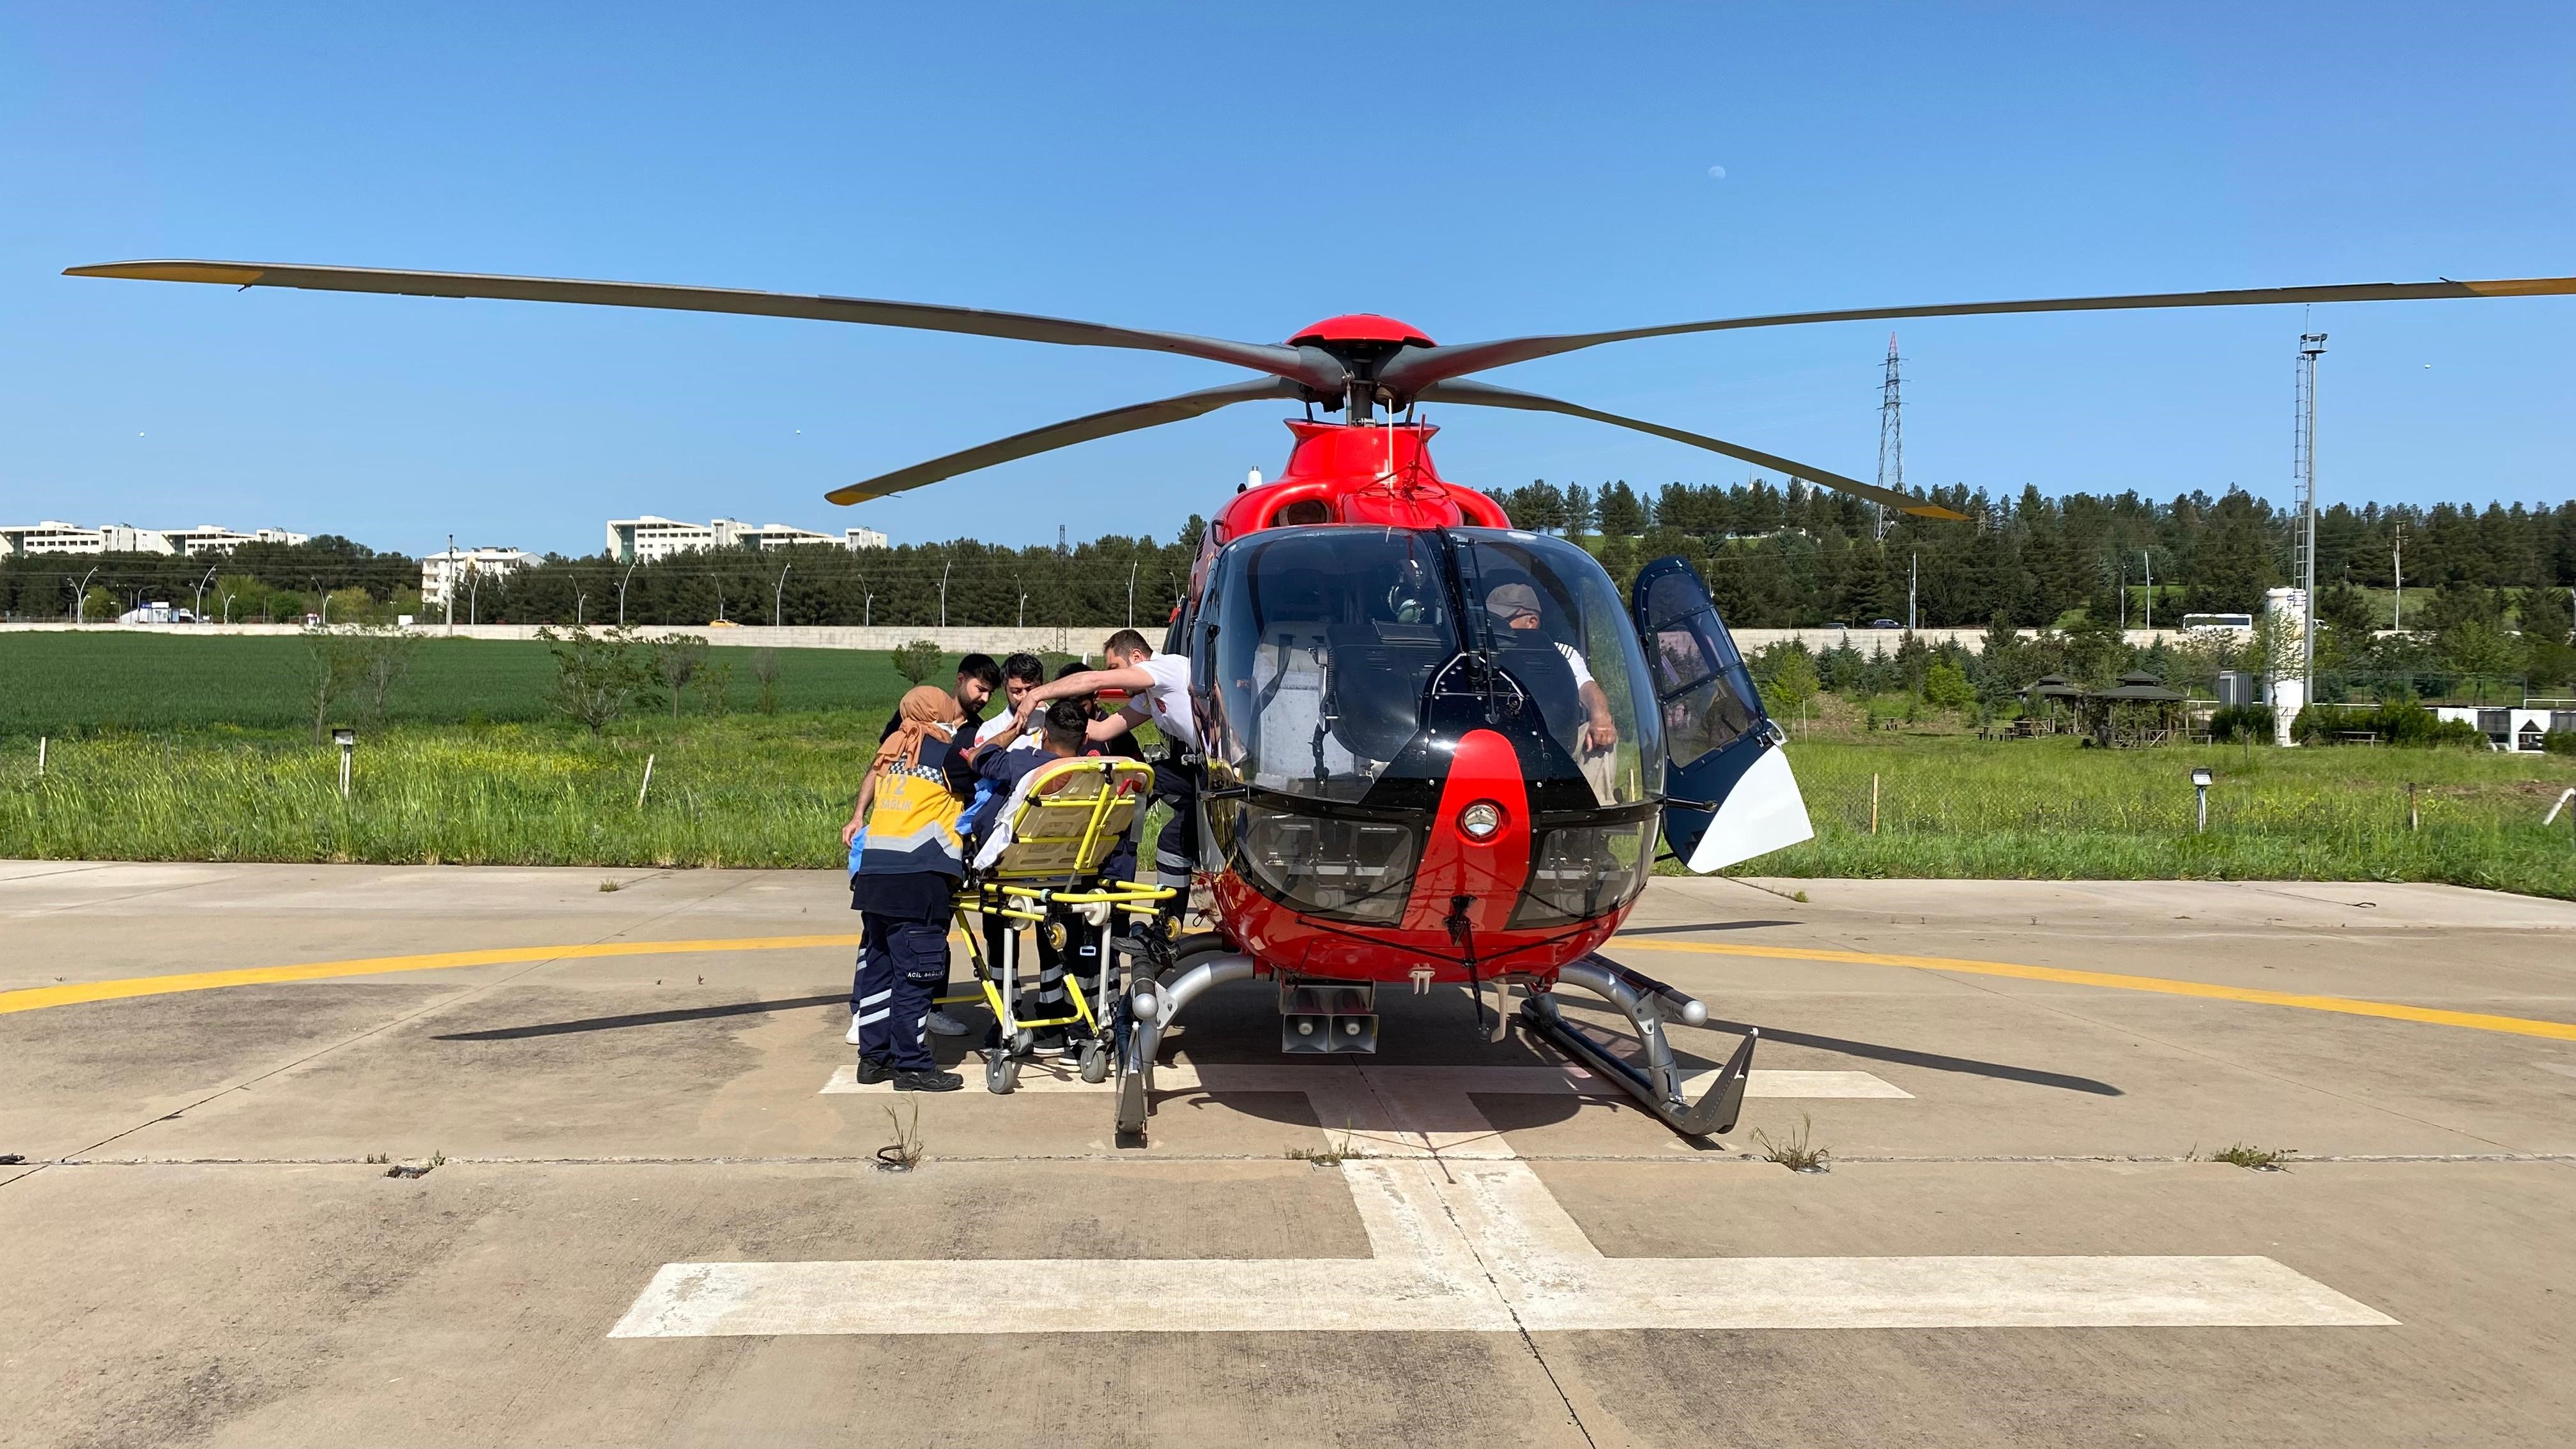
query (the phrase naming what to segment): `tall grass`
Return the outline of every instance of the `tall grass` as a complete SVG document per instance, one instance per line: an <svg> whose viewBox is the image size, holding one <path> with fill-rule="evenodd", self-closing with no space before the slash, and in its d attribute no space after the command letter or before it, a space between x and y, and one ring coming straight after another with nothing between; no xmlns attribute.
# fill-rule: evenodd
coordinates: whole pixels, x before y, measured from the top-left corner
<svg viewBox="0 0 2576 1449"><path fill-rule="evenodd" d="M601 740L568 726L511 724L478 728L404 728L361 740L350 799L339 796L335 750L284 740L109 737L53 745L44 779L32 779L32 742L13 742L0 759L0 857L173 860L575 865L818 867L844 859L837 837L880 723L873 713L689 722L678 728L631 728ZM650 795L637 802L647 756L655 759Z"/></svg>
<svg viewBox="0 0 2576 1449"><path fill-rule="evenodd" d="M1818 832L1815 841L1747 863L1745 873L1793 876L2429 880L2565 897L2576 896L2576 827L2540 825L2552 799L2576 782L2576 765L2547 757L2438 749L2191 747L2125 751L2085 750L2070 739L1986 742L1956 736L1793 741L1788 750ZM2207 833L2194 831L2193 767L2213 770ZM1871 833L1872 777L1877 781L1877 829ZM2409 829L2409 783L2420 828Z"/></svg>
<svg viewBox="0 0 2576 1449"><path fill-rule="evenodd" d="M842 710L771 716L637 716L598 740L567 722L398 726L361 735L352 799L339 798L336 752L291 732L99 733L52 744L46 777L34 778L34 740L0 738L0 857L573 865L831 867L845 859L837 834L885 713L883 699ZM2065 740L1985 742L1958 736L1796 740L1788 748L1819 833L1815 841L1745 863L1745 874L1996 878L2428 880L2576 898L2576 824L2539 825L2551 799L2576 781L2576 763L2544 757L2361 748L2082 750ZM2194 833L2189 769L2214 769L2208 833ZM2406 784L2415 782L2421 829L2408 830ZM648 754L656 760L650 797L635 800ZM1878 830L1870 831L1871 777L1878 777Z"/></svg>

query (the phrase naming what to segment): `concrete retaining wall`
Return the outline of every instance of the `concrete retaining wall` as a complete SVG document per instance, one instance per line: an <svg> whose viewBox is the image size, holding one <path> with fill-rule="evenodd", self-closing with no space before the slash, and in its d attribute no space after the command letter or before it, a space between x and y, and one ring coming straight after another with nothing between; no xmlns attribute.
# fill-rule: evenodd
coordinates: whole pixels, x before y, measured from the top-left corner
<svg viewBox="0 0 2576 1449"><path fill-rule="evenodd" d="M1018 651L1095 656L1118 625L1015 627L791 626L639 626L638 633L697 635L718 646L872 650L891 650L917 639L930 639L951 655L979 650L999 656ZM1896 630L1806 628L1802 629L1738 629L1733 634L1747 653L1795 638L1818 652L1847 641L1864 653L1895 650L1903 632ZM285 624L75 624L51 622L0 623L0 633L77 631L173 635L295 635L299 627ZM419 635L521 640L534 638L538 625L415 625ZM1970 652L1981 652L1986 631L1981 628L1933 628L1915 631L1926 645L1953 643ZM2133 647L2182 641L2185 631L2131 629L2124 636ZM1158 623L1141 629L1159 647L1164 627Z"/></svg>

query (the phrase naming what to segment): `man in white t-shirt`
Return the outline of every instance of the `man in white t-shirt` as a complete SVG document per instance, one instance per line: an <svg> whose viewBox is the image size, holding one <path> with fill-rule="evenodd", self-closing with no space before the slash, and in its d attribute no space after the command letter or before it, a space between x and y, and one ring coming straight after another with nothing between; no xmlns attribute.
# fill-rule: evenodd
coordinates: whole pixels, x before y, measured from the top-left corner
<svg viewBox="0 0 2576 1449"><path fill-rule="evenodd" d="M1614 749L1618 734L1606 697L1579 649L1560 639L1552 640L1571 673L1586 720L1578 731L1578 764L1602 804L1615 803L1616 790ZM1508 582L1492 589L1486 600L1486 610L1511 630L1540 631L1543 623L1538 591L1528 583Z"/></svg>
<svg viewBox="0 0 2576 1449"><path fill-rule="evenodd" d="M1022 722L1054 700L1114 690L1128 695L1128 705L1087 727L1090 741L1114 740L1150 719L1170 746L1166 758L1154 766L1154 795L1172 809L1156 843L1156 884L1173 889L1156 924L1135 943L1149 955L1166 956L1176 926L1187 905L1192 873L1197 861L1197 801L1204 778L1201 739L1189 692L1191 661L1184 655L1156 654L1140 632L1128 628L1111 636L1104 646L1105 668L1066 676L1028 691L1018 702L1017 717Z"/></svg>

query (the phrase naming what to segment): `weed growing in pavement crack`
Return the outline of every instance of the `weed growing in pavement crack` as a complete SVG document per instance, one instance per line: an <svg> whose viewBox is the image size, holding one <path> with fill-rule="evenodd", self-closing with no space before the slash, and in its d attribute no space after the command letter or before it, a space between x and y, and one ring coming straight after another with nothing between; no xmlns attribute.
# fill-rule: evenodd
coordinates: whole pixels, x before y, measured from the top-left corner
<svg viewBox="0 0 2576 1449"><path fill-rule="evenodd" d="M385 1175L390 1178L417 1179L425 1176L446 1162L443 1152L435 1150L425 1163L416 1164L400 1163L390 1165Z"/></svg>
<svg viewBox="0 0 2576 1449"><path fill-rule="evenodd" d="M884 1108L895 1133L895 1141L879 1148L875 1154L879 1171L907 1172L913 1169L924 1157L924 1146L918 1131L919 1102L915 1101L908 1103L911 1110L909 1120L899 1115L893 1105Z"/></svg>
<svg viewBox="0 0 2576 1449"><path fill-rule="evenodd" d="M1338 1142L1329 1142L1322 1148L1292 1147L1284 1150L1283 1158L1304 1161L1316 1166L1338 1166L1344 1161L1364 1158L1374 1155L1357 1146L1348 1125Z"/></svg>
<svg viewBox="0 0 2576 1449"><path fill-rule="evenodd" d="M2256 1171L2282 1171L2295 1153L2295 1148L2259 1148L2240 1142L2212 1155L2212 1160Z"/></svg>
<svg viewBox="0 0 2576 1449"><path fill-rule="evenodd" d="M1803 1173L1819 1173L1829 1170L1829 1150L1811 1143L1812 1120L1802 1113L1800 1126L1796 1132L1776 1141L1759 1128L1752 1135L1755 1142L1763 1148L1766 1160Z"/></svg>

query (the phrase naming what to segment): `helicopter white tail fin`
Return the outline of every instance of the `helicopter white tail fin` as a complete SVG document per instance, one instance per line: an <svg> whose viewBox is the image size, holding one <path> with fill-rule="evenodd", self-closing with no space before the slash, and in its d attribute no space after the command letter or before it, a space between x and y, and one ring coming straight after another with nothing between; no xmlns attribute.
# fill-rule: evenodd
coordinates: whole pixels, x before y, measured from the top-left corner
<svg viewBox="0 0 2576 1449"><path fill-rule="evenodd" d="M1774 747L1763 752L1725 794L1711 821L1685 862L1694 873L1705 874L1813 838L1814 830L1794 775L1787 764L1784 748Z"/></svg>

